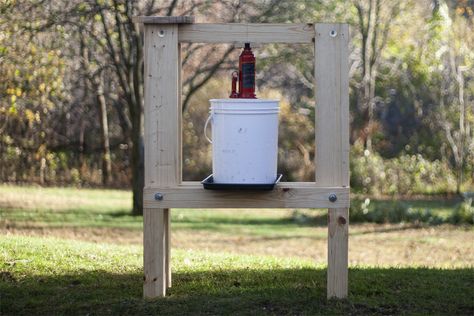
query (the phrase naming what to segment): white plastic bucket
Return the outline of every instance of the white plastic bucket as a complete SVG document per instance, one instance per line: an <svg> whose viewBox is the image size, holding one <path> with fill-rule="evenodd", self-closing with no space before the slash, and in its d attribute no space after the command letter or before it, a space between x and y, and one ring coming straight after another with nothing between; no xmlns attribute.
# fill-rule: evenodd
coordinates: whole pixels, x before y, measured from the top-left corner
<svg viewBox="0 0 474 316"><path fill-rule="evenodd" d="M210 115L205 126L205 131L210 120L212 124L212 141L205 135L212 144L213 173L214 183L267 184L272 183L276 180L277 172L278 138L278 122L279 100L247 99L210 99Z"/></svg>

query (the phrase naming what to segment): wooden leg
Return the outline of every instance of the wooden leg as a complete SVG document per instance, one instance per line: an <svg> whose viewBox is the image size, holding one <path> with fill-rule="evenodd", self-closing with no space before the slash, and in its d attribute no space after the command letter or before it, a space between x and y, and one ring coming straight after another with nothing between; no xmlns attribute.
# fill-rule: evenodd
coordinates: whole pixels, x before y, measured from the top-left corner
<svg viewBox="0 0 474 316"><path fill-rule="evenodd" d="M348 237L349 215L348 208L330 208L328 215L328 257L327 280L327 298L346 298L348 294Z"/></svg>
<svg viewBox="0 0 474 316"><path fill-rule="evenodd" d="M143 216L144 220L144 276L144 297L149 298L162 297L166 295L165 253L165 209L146 209L145 207Z"/></svg>
<svg viewBox="0 0 474 316"><path fill-rule="evenodd" d="M166 283L166 287L169 288L171 287L172 283L171 266L170 262L171 244L171 209L165 209L164 212L165 220L164 218L165 232L165 265Z"/></svg>

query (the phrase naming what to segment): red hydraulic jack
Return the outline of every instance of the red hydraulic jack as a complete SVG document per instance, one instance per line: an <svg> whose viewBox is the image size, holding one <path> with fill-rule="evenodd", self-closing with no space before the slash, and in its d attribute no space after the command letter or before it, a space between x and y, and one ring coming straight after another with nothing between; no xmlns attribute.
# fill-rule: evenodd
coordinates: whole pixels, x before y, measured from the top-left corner
<svg viewBox="0 0 474 316"><path fill-rule="evenodd" d="M232 74L232 90L230 98L256 98L255 91L255 57L250 47L250 43L245 43L244 49L239 57L239 71L234 71ZM236 91L237 81L239 82L239 92Z"/></svg>

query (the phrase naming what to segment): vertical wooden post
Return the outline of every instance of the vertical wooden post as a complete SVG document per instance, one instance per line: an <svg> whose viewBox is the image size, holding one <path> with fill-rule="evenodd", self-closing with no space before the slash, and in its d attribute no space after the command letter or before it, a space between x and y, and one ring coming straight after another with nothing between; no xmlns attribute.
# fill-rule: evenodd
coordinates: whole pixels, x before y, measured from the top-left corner
<svg viewBox="0 0 474 316"><path fill-rule="evenodd" d="M165 234L164 232L165 243L164 248L165 246L165 270L166 288L170 288L171 286L172 279L171 274L171 262L170 264L171 251L171 209L164 209L164 224Z"/></svg>
<svg viewBox="0 0 474 316"><path fill-rule="evenodd" d="M143 219L144 221L144 230L143 234L144 240L144 298L153 298L166 295L165 272L165 242L164 209L144 209Z"/></svg>
<svg viewBox="0 0 474 316"><path fill-rule="evenodd" d="M145 72L145 93L144 97L145 105L145 187L170 186L179 184L181 179L180 118L181 112L178 103L178 24L145 24L145 46L144 50ZM144 209L144 297L151 298L166 295L166 288L171 285L169 257L169 243L170 229L169 225L170 209Z"/></svg>
<svg viewBox="0 0 474 316"><path fill-rule="evenodd" d="M330 187L337 186L349 186L349 99L348 76L348 51L349 29L347 24L315 24L315 82L316 116L315 128L316 138L316 182L321 185ZM348 293L348 208L328 208L328 258L327 281L327 297L346 298Z"/></svg>
<svg viewBox="0 0 474 316"><path fill-rule="evenodd" d="M348 294L348 230L349 226L348 215L348 208L330 208L328 215L328 257L327 280L327 294L328 298L336 297L337 298L346 298Z"/></svg>
<svg viewBox="0 0 474 316"><path fill-rule="evenodd" d="M181 44L178 43L178 54L177 58L178 70L178 115L178 128L176 137L177 137L177 156L176 169L177 167L176 183L181 183L182 179L182 120L182 72L181 65L182 67L181 50ZM172 286L171 259L171 209L165 209L165 265L166 283L166 287L169 288Z"/></svg>

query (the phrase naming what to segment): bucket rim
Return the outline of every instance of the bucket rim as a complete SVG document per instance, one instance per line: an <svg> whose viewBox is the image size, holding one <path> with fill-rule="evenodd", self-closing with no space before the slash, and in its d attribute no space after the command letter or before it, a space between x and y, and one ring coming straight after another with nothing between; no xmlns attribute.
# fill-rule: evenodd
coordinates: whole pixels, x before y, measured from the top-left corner
<svg viewBox="0 0 474 316"><path fill-rule="evenodd" d="M216 110L218 111L209 111L209 113L214 115L216 114L220 114L239 115L247 115L266 114L276 114L281 113L277 110L273 111L266 110L268 111L261 110L259 111L220 111Z"/></svg>
<svg viewBox="0 0 474 316"><path fill-rule="evenodd" d="M208 101L213 102L217 102L236 103L259 103L276 102L280 102L280 100L278 99L257 99L237 98L226 98L224 99L211 99Z"/></svg>

